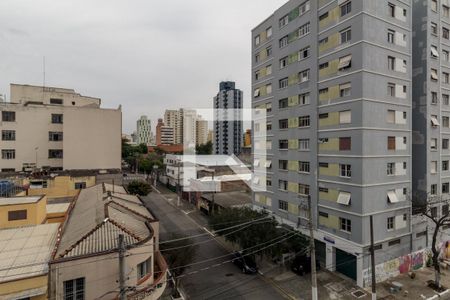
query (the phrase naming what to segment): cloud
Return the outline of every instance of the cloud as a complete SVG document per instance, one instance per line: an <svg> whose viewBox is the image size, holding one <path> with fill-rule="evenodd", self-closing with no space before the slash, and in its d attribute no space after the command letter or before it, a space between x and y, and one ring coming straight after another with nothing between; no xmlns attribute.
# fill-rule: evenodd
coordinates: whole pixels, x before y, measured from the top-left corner
<svg viewBox="0 0 450 300"><path fill-rule="evenodd" d="M123 108L123 126L125 133L134 130L136 119L143 113L151 118L154 126L158 117L162 117L165 109L174 109L182 107L212 107L212 99L216 93L220 80L234 80L244 92L244 100L249 106L251 76L250 31L286 1L282 0L231 0L227 1L207 0L147 0L123 1L113 0L79 1L65 0L56 1L4 0L0 2L0 53L3 63L0 67L0 94L9 93L9 83L42 84L43 76L42 56L46 57L46 85L74 88L79 93L102 98L104 107L116 107L121 103Z"/></svg>

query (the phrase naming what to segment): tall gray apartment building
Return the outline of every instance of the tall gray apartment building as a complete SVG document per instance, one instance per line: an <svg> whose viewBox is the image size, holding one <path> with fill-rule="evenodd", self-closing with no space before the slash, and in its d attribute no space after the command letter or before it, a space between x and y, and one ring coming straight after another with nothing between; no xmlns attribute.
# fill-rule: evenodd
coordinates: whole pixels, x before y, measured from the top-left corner
<svg viewBox="0 0 450 300"><path fill-rule="evenodd" d="M413 30L415 34L413 41L413 47L416 51L413 57L413 107L418 108L413 110L412 142L413 166L413 174L412 178L413 194L417 201L440 196L448 199L450 176L449 166L450 152L449 148L450 130L450 105L449 101L450 89L450 16L449 1L427 0L429 1L421 1L413 6ZM440 202L434 209L433 213L437 216L448 213L449 206Z"/></svg>
<svg viewBox="0 0 450 300"><path fill-rule="evenodd" d="M214 97L214 118L213 122L214 128L213 135L213 154L228 155L234 154L237 155L241 153L243 128L243 115L242 111L243 105L243 92L235 87L235 82L227 81L225 82L221 82L219 86L219 91L216 97Z"/></svg>
<svg viewBox="0 0 450 300"><path fill-rule="evenodd" d="M271 211L285 223L306 233L308 221L307 198L311 197L318 258L327 268L338 271L355 280L360 287L369 282L370 215L374 217L375 230L376 265L425 247L425 236L412 234L410 191L411 190L412 152L411 130L412 104L412 0L329 0L307 1L291 0L276 11L252 31L252 108L265 108L267 112L267 158L265 162L255 152L255 164L263 163L267 168L266 182L267 192L254 192L254 204L256 208Z"/></svg>

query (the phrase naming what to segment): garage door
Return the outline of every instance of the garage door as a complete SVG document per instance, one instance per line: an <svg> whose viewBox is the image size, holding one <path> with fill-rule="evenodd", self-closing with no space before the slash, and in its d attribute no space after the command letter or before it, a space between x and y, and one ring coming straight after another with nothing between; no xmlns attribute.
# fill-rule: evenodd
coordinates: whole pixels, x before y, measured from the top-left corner
<svg viewBox="0 0 450 300"><path fill-rule="evenodd" d="M336 271L337 271L354 280L358 279L357 278L356 265L356 256L353 255L341 250L337 249L336 250Z"/></svg>

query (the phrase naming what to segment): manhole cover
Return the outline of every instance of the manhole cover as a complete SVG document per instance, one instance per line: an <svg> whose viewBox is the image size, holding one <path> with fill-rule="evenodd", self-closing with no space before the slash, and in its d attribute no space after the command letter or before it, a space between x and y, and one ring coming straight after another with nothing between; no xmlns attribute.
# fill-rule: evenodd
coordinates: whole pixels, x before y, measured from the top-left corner
<svg viewBox="0 0 450 300"><path fill-rule="evenodd" d="M366 294L363 292L359 290L355 291L351 293L354 297L359 298L361 298L365 296Z"/></svg>
<svg viewBox="0 0 450 300"><path fill-rule="evenodd" d="M235 275L232 273L228 273L224 275L227 277L229 277Z"/></svg>

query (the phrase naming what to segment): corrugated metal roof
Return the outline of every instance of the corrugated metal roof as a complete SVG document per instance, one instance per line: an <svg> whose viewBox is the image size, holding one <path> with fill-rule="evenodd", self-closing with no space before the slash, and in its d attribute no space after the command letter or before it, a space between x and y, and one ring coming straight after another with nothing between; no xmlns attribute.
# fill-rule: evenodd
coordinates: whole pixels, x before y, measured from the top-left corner
<svg viewBox="0 0 450 300"><path fill-rule="evenodd" d="M8 281L17 279L46 274L48 270L48 265L56 240L59 224L46 224L8 229L0 230L0 282Z"/></svg>
<svg viewBox="0 0 450 300"><path fill-rule="evenodd" d="M90 254L100 253L105 251L117 249L117 238L120 233L124 234L126 244L133 244L150 237L152 233L146 225L146 221L153 219L151 215L136 196L127 195L123 187L119 186L114 186L114 193L108 193L105 191L112 191L112 185L105 184L105 185L100 184L81 191L64 226L63 234L56 253L55 259L66 257L73 257Z"/></svg>

